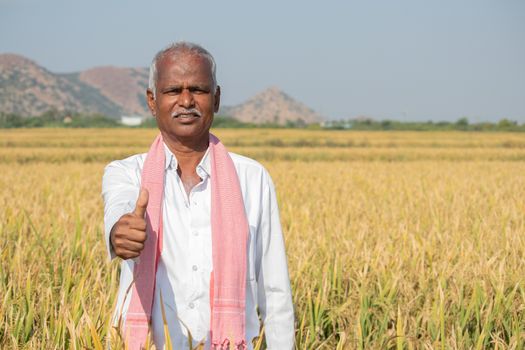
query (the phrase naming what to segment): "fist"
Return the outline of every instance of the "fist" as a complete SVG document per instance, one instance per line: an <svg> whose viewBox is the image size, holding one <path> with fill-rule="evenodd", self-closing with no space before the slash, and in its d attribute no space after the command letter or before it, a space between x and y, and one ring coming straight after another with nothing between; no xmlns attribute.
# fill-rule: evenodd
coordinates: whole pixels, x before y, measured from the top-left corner
<svg viewBox="0 0 525 350"><path fill-rule="evenodd" d="M146 237L146 222L144 218L149 196L147 189L141 189L137 200L135 209L133 212L123 215L113 226L110 233L110 240L114 251L117 256L123 259L129 259L138 257L143 250Z"/></svg>

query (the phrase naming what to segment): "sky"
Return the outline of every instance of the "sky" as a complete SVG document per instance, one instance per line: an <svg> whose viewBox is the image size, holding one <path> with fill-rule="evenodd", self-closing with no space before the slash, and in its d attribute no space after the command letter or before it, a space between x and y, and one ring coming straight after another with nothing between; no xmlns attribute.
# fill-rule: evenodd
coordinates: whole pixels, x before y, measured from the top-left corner
<svg viewBox="0 0 525 350"><path fill-rule="evenodd" d="M222 89L222 105L233 105L241 103L266 88L276 86L330 120L367 116L377 119L389 119L410 121L455 120L465 116L471 121L495 121L506 118L525 123L525 0L459 0L293 1L194 1L76 0L0 0L0 53L17 53L32 59L52 72L74 72L97 66L147 67L156 52L171 42L185 40L201 44L213 54L217 63L217 77Z"/></svg>

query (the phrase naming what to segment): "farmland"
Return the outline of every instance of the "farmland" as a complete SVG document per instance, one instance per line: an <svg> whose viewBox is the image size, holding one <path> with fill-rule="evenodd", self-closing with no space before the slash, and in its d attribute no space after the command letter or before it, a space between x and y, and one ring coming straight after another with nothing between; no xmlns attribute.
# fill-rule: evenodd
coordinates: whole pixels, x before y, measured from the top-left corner
<svg viewBox="0 0 525 350"><path fill-rule="evenodd" d="M525 348L525 133L424 132L371 132L252 129L217 129L216 134L231 151L257 159L268 169L276 185L286 246L296 314L296 345L298 349L521 349ZM116 295L119 262L108 261L103 238L103 207L100 193L103 168L108 162L146 151L157 132L151 129L21 129L0 131L0 349L98 348L112 338L109 323Z"/></svg>

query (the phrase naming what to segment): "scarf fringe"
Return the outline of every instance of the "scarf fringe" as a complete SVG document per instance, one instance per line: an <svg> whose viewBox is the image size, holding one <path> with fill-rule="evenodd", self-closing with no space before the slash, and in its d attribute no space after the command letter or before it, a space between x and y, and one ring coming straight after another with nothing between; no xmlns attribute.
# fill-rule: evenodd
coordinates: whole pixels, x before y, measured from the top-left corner
<svg viewBox="0 0 525 350"><path fill-rule="evenodd" d="M225 339L221 342L213 342L211 346L211 350L230 350L230 341L229 339ZM235 341L235 345L234 349L237 350L246 350L247 348L245 340L240 340L236 342Z"/></svg>

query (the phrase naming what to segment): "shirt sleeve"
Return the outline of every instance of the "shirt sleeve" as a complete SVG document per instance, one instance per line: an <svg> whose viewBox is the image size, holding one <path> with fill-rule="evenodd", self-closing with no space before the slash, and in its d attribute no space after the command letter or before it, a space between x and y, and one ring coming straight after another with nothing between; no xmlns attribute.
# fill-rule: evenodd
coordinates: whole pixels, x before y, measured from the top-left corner
<svg viewBox="0 0 525 350"><path fill-rule="evenodd" d="M294 343L294 314L285 248L274 185L269 175L266 173L267 179L262 201L262 213L257 240L257 288L258 304L265 330L266 343L269 349L293 349Z"/></svg>
<svg viewBox="0 0 525 350"><path fill-rule="evenodd" d="M110 242L110 232L115 223L124 215L133 211L139 194L140 187L133 179L133 170L128 168L120 161L116 161L111 163L105 168L102 183L102 195L104 202L104 216L105 238L106 245L109 259L112 260L116 255Z"/></svg>

